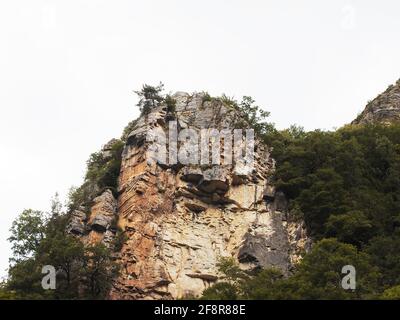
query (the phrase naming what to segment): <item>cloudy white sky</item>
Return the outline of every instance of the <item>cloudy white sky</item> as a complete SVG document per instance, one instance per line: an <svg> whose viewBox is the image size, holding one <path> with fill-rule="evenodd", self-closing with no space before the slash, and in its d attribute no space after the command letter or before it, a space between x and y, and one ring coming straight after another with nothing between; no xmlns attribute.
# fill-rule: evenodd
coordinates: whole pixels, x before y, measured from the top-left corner
<svg viewBox="0 0 400 320"><path fill-rule="evenodd" d="M145 83L154 84L162 80L169 91L208 91L216 96L225 93L232 96L252 95L262 107L271 111L271 119L280 129L295 123L310 129L339 127L352 120L368 101L400 77L400 2L396 0L357 1L329 0L279 0L273 1L257 0L162 0L156 1L112 0L0 0L0 169L0 275L4 276L10 253L6 239L11 222L23 208L47 209L52 195L57 191L64 197L70 187L81 183L87 157L113 137L119 137L124 126L139 114L135 108L136 98L132 91Z"/></svg>

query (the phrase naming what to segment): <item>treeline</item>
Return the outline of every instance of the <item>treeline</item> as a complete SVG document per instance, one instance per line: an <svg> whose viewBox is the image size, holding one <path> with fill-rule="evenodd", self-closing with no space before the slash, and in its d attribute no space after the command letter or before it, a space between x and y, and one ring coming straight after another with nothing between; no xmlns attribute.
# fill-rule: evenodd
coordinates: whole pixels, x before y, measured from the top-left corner
<svg viewBox="0 0 400 320"><path fill-rule="evenodd" d="M77 188L71 188L65 210L57 197L53 198L50 212L45 212L29 209L24 211L15 219L10 230L11 234L9 240L12 245L12 255L7 278L0 285L0 299L102 299L106 298L114 278L118 273L119 267L115 261L115 251L120 250L121 243L126 240L124 234L116 225L116 216L113 222L115 226L116 234L114 241L108 247L101 243L84 243L82 239L67 232L69 222L74 211L79 210L87 215L85 220L89 219L93 199L101 194L106 189L111 189L116 196L121 159L124 142L115 138L108 145L107 149L91 154L87 162L87 169L83 184ZM56 290L43 290L42 285L42 279L46 275L42 273L42 268L47 265L55 267L56 272Z"/></svg>
<svg viewBox="0 0 400 320"><path fill-rule="evenodd" d="M118 267L112 259L111 251L102 244L85 244L79 239L67 233L66 228L70 216L60 211L61 205L56 199L53 203L51 212L47 213L31 210L24 210L13 223L11 229L11 235L9 239L12 245L12 255L7 279L2 284L0 288L0 299L104 299L109 291L114 275L118 273ZM42 274L43 266L53 266L56 271L56 290L45 290L42 286L42 279L47 274Z"/></svg>

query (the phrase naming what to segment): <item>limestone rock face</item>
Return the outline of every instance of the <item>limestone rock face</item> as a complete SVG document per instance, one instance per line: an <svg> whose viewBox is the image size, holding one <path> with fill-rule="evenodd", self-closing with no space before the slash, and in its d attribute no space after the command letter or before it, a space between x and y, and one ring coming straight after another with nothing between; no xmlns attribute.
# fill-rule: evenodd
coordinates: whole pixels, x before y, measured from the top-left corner
<svg viewBox="0 0 400 320"><path fill-rule="evenodd" d="M299 262L302 253L310 248L311 242L306 233L304 224L291 221L286 198L281 192L277 192L269 181L275 167L275 162L270 156L270 149L259 141L255 141L255 151L250 169L246 165L249 158L239 151L240 157L229 156L229 144L224 144L232 136L220 136L218 143L206 142L210 163L190 163L162 161L157 162L149 156L149 150L161 152L168 160L173 152L169 120L174 122L177 132L187 128L198 134L198 141L191 140L189 147L185 139L179 139L175 146L178 153L192 151L192 147L201 144L201 131L211 135L216 132L232 132L242 116L236 108L218 99L210 99L204 94L190 94L179 92L172 96L177 101L173 112L161 104L135 121L126 137L126 143L123 151L118 190L102 190L96 185L90 186L92 204L89 210L85 206L72 212L67 231L81 238L84 243L103 243L115 252L114 240L118 229L125 234L123 247L113 255L121 267L121 273L115 280L109 295L109 299L174 299L200 295L204 290L220 279L217 264L221 257L233 257L243 269L249 270L262 267L277 267L288 275L295 264ZM102 150L104 158L111 157L112 140ZM220 151L215 164L211 164L214 147ZM245 146L245 140L243 136L235 146ZM200 148L197 158L204 154ZM167 141L167 149L163 143Z"/></svg>
<svg viewBox="0 0 400 320"><path fill-rule="evenodd" d="M234 257L244 269L273 266L280 268L284 273L288 273L294 263L300 259L300 251L307 248L308 239L303 226L287 221L286 203L283 195L275 192L269 181L275 165L268 147L257 141L254 168L251 172L243 174L243 163L234 160L232 164L210 165L159 164L149 161L147 154L150 144L145 138L152 128L168 131L168 120L175 120L179 129L235 129L235 120L239 115L237 110L219 100L207 100L204 94L190 94L179 92L172 97L177 101L174 112L168 112L167 106L161 105L153 109L150 114L140 117L129 135L123 152L119 184L117 208L110 190L96 199L86 226L90 228L88 239L99 239L104 242L106 232L110 232L110 220L115 213L118 217L118 225L125 233L127 239L117 257L122 270L110 293L110 299L174 299L189 296L197 296L220 278L216 265L221 257ZM79 234L84 225L83 219L77 212L72 229Z"/></svg>
<svg viewBox="0 0 400 320"><path fill-rule="evenodd" d="M76 210L72 212L71 218L68 226L66 231L81 238L84 243L96 243L101 242L109 247L112 245L116 232L113 222L117 222L117 202L111 190L107 189L93 200L93 205L89 213L85 213L83 210Z"/></svg>
<svg viewBox="0 0 400 320"><path fill-rule="evenodd" d="M72 213L70 221L68 226L67 227L67 232L71 233L72 234L80 236L85 234L86 228L86 220L87 222L86 214L85 212L78 210L74 210Z"/></svg>
<svg viewBox="0 0 400 320"><path fill-rule="evenodd" d="M367 105L365 109L351 124L363 124L378 123L389 124L395 122L400 122L400 80L398 80L395 85L390 85L385 92L381 94Z"/></svg>
<svg viewBox="0 0 400 320"><path fill-rule="evenodd" d="M92 207L91 214L89 221L89 225L91 229L99 232L103 232L107 231L110 227L112 222L115 217L117 209L117 205L116 200L110 190L107 190L93 200L94 204Z"/></svg>

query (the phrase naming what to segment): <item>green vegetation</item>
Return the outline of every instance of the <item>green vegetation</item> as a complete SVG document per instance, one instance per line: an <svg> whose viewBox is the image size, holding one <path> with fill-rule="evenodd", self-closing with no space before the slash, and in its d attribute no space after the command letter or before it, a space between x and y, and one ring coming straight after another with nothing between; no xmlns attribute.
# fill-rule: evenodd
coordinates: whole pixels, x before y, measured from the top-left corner
<svg viewBox="0 0 400 320"><path fill-rule="evenodd" d="M269 117L270 113L265 111L255 104L255 100L248 96L244 96L241 102L237 105L239 110L243 114L243 118L247 126L250 125L255 131L258 135L262 136L266 136L274 130L273 124L264 121Z"/></svg>
<svg viewBox="0 0 400 320"><path fill-rule="evenodd" d="M293 274L288 277L278 277L275 270L265 270L258 274L220 284L207 290L203 297L216 299L235 296L239 298L292 299L333 299L398 298L400 279L400 254L398 250L400 246L400 125L387 126L378 125L358 126L347 126L334 132L315 131L306 133L302 128L294 126L284 131L269 130L269 135L258 135L265 141L269 141L273 149L272 156L278 161L274 180L277 190L283 191L290 201L290 214L292 218L304 219L309 233L315 241L312 251L306 255ZM357 272L357 288L354 293L343 290L339 286L341 267L348 264L355 265ZM256 296L247 296L245 288L249 285ZM248 112L254 112L253 108L247 108ZM254 115L250 114L246 117L252 119Z"/></svg>
<svg viewBox="0 0 400 320"><path fill-rule="evenodd" d="M234 127L239 128L245 129L250 128L254 129L257 136L262 138L266 144L271 144L271 136L278 134L273 124L266 121L270 114L269 112L264 110L254 103L256 102L251 96L243 96L241 101L239 102L233 98L227 96L224 94L218 99L227 106L234 108L238 111L238 115L235 120Z"/></svg>
<svg viewBox="0 0 400 320"><path fill-rule="evenodd" d="M295 126L279 132L267 119L270 114L257 106L252 98L245 96L240 103L224 95L218 99L204 93L203 102L217 100L239 111L240 116L236 120L236 128L253 128L260 139L273 148L272 156L277 162L276 171L272 178L277 190L283 192L289 200L289 219L304 219L308 234L314 239L314 245L290 275L284 275L277 269L243 271L231 260L220 260L219 269L224 276L222 281L204 291L203 299L366 299L371 298L400 300L400 124L386 125L347 126L335 131L320 131L305 132L303 128ZM80 241L65 233L68 215L62 214L59 202L55 198L50 214L32 210L24 210L12 225L10 239L13 251L8 279L0 285L0 299L95 299L104 297L117 270L111 258L112 253L102 245L86 246ZM125 129L121 140L116 140L105 150L91 155L87 163L87 171L83 185L71 191L69 199L68 212L78 209L89 211L92 200L107 187L116 192L124 143L138 121L133 121ZM146 85L138 93L140 100L138 105L143 115L161 102L165 102L169 113L175 112L176 101L170 95L162 96L163 84L155 87ZM57 291L44 291L40 285L42 277L41 267L48 264L57 267ZM343 277L341 270L344 265L354 265L357 271L357 288L353 292L341 289L340 281ZM120 250L128 236L114 224L117 234L113 244L116 252Z"/></svg>
<svg viewBox="0 0 400 320"><path fill-rule="evenodd" d="M391 126L368 126L346 127L334 132L317 131L306 133L297 130L294 135L289 131L279 133L275 139L273 156L278 162L275 178L277 189L284 192L291 201L291 206L299 209L302 213L310 234L316 239L335 237L341 241L356 245L360 250L370 245L370 241L376 237L394 236L398 230L400 219L400 125Z"/></svg>
<svg viewBox="0 0 400 320"><path fill-rule="evenodd" d="M384 291L384 292L381 298L387 300L400 300L400 285L388 289Z"/></svg>
<svg viewBox="0 0 400 320"><path fill-rule="evenodd" d="M85 179L86 181L90 181L96 184L100 189L107 188L117 188L118 184L118 179L120 171L121 162L122 158L122 151L124 146L123 142L119 140L115 140L112 145L109 151L110 155L105 156L104 152L93 153L90 157L87 163L87 171Z"/></svg>
<svg viewBox="0 0 400 320"><path fill-rule="evenodd" d="M52 201L51 212L47 214L30 209L23 211L13 223L10 230L11 234L9 240L12 244L13 256L10 260L10 265L7 279L0 288L0 297L7 299L101 299L105 297L111 285L112 279L118 272L118 267L112 259L112 252L102 244L85 245L81 240L67 233L66 228L71 214L76 208L89 213L92 200L106 189L111 189L116 197L124 142L120 140L113 140L106 148L91 155L87 163L87 169L84 182L79 188L72 189L69 195L68 214L62 214L62 206L57 197ZM44 290L41 285L43 276L42 267L48 265L54 266L57 271L57 290ZM118 240L122 241L121 235Z"/></svg>
<svg viewBox="0 0 400 320"><path fill-rule="evenodd" d="M99 299L104 298L110 287L112 279L118 271L116 264L112 260L110 251L103 244L85 245L78 239L65 232L69 216L53 210L48 214L30 210L24 210L14 222L11 229L11 235L9 239L12 244L13 252L8 278L0 287L0 298L7 299ZM57 269L56 290L44 290L41 285L42 277L42 266L51 265ZM57 205L52 209L60 207Z"/></svg>
<svg viewBox="0 0 400 320"><path fill-rule="evenodd" d="M128 125L124 128L123 133L121 137L121 141L126 142L129 135L134 129L136 127L138 119L136 119L128 123Z"/></svg>
<svg viewBox="0 0 400 320"><path fill-rule="evenodd" d="M0 297L4 299L103 299L109 291L113 277L118 273L118 267L112 259L112 252L102 244L84 245L82 241L66 232L70 215L76 208L89 213L93 199L106 189L112 189L116 196L124 143L120 140L113 140L102 151L92 154L87 162L87 170L84 182L79 188L72 189L69 195L68 214L62 214L62 206L57 197L52 201L51 212L47 214L30 209L23 211L13 223L10 230L11 234L9 240L12 245L13 255L10 261L8 279L0 286ZM48 265L54 266L57 271L57 290L44 290L41 285L43 276L42 267ZM123 235L119 235L116 240L123 241Z"/></svg>
<svg viewBox="0 0 400 320"><path fill-rule="evenodd" d="M128 240L128 237L126 233L122 229L118 228L117 227L117 232L115 237L113 245L114 249L115 252L119 252L122 248L124 243Z"/></svg>
<svg viewBox="0 0 400 320"><path fill-rule="evenodd" d="M30 209L23 211L13 223L10 230L11 234L9 240L12 245L13 255L11 259L7 280L0 286L0 296L4 299L103 299L109 291L113 277L118 273L118 267L112 259L112 252L102 244L84 245L83 241L65 232L71 213L78 208L88 213L92 204L92 200L106 189L111 189L117 196L118 180L120 171L124 142L120 140L112 140L103 150L92 154L87 162L87 169L84 182L80 187L71 189L69 196L68 214L62 213L62 206L57 197L52 201L51 212L47 214ZM57 290L44 290L41 285L43 276L42 267L48 265L54 266L57 271ZM116 240L123 241L123 235L119 235Z"/></svg>
<svg viewBox="0 0 400 320"><path fill-rule="evenodd" d="M349 244L345 244L333 239L324 239L315 244L311 252L306 255L299 265L296 272L290 277L284 277L278 269L267 269L249 272L243 271L236 265L234 261L225 259L220 262L219 267L220 272L224 275L224 280L204 291L202 299L246 299L250 300L295 299L354 299L373 298L377 296L378 287L377 282L380 275L377 267L371 262L371 258L368 254L358 251L356 247ZM343 266L348 264L354 265L358 273L356 290L343 290L341 286L341 280L343 276L341 272Z"/></svg>
<svg viewBox="0 0 400 320"><path fill-rule="evenodd" d="M151 109L155 107L165 99L163 95L162 94L163 88L164 90L164 85L160 82L158 86L153 86L145 84L144 84L141 90L139 91L135 91L135 92L139 97L140 99L137 105L138 106L140 110L142 115L144 114L145 115L149 113Z"/></svg>
<svg viewBox="0 0 400 320"><path fill-rule="evenodd" d="M207 92L203 92L202 103L203 106L204 104L204 103L213 101L213 97Z"/></svg>
<svg viewBox="0 0 400 320"><path fill-rule="evenodd" d="M12 244L13 257L11 259L14 261L19 261L27 258L32 255L32 252L35 252L38 248L45 235L46 223L42 212L29 209L30 210L25 210L20 214L19 218L12 222L12 226L10 230L11 234L10 238L8 239Z"/></svg>
<svg viewBox="0 0 400 320"><path fill-rule="evenodd" d="M230 97L225 94L222 94L221 98L220 96L220 99L224 104L232 107L236 107L237 105L237 101L233 98L235 97Z"/></svg>
<svg viewBox="0 0 400 320"><path fill-rule="evenodd" d="M176 100L169 95L168 94L165 98L165 102L167 106L167 111L170 113L174 113L176 108Z"/></svg>
<svg viewBox="0 0 400 320"><path fill-rule="evenodd" d="M109 147L109 150L97 152L92 154L87 162L87 169L84 182L80 187L71 189L69 196L69 211L75 210L82 206L87 212L91 205L91 201L105 189L109 189L113 190L115 196L117 192L118 182L122 158L122 153L124 146L124 142L120 140L114 140Z"/></svg>

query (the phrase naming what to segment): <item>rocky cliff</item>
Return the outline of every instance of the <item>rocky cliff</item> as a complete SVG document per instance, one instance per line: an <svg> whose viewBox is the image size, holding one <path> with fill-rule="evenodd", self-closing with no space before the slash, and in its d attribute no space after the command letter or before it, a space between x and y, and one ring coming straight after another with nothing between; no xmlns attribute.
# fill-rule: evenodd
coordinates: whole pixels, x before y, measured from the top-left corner
<svg viewBox="0 0 400 320"><path fill-rule="evenodd" d="M288 220L287 203L284 195L275 191L270 181L275 164L270 155L270 149L259 141L255 143L254 169L244 174L239 160L231 164L209 165L160 164L149 160L147 152L150 144L146 136L151 130L160 129L168 131L168 121L176 121L179 130L189 128L199 131L203 129L234 129L237 118L242 116L235 108L219 99L207 99L205 94L176 93L173 97L175 104L172 111L165 103L161 103L132 123L130 132L127 136L124 148L117 192L106 189L92 201L90 212L85 213L83 208L73 211L69 231L81 237L85 242L102 241L111 247L118 228L124 232L123 242L115 257L121 266L121 271L109 295L111 299L172 299L200 295L204 289L216 282L220 276L216 265L221 257L234 257L243 269L275 266L287 274L299 259L302 250L308 249L310 242L305 233L304 225ZM108 146L101 151L107 156Z"/></svg>
<svg viewBox="0 0 400 320"><path fill-rule="evenodd" d="M400 122L400 80L398 80L395 85L390 85L387 90L370 102L369 102L364 110L351 124L359 124L380 123L387 124L395 122Z"/></svg>

